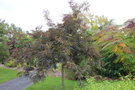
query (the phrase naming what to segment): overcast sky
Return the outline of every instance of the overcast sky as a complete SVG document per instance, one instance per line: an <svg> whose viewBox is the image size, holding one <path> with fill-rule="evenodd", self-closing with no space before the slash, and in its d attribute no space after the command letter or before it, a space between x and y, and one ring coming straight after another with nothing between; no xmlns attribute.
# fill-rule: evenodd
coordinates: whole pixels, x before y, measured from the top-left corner
<svg viewBox="0 0 135 90"><path fill-rule="evenodd" d="M68 3L69 0L0 0L0 19L4 19L9 23L13 23L18 26L22 28L23 30L28 31L33 29L37 26L39 25L43 25L45 29L46 22L43 16L43 11L45 10L49 10L51 18L56 22L60 22L63 14L71 12ZM128 19L133 18L135 18L135 11L134 13L135 5L135 0L87 0L88 1L90 4L90 11L94 14L99 15L103 15L109 18L110 19L114 19L116 24L121 24ZM86 1L86 0L74 0L79 3Z"/></svg>

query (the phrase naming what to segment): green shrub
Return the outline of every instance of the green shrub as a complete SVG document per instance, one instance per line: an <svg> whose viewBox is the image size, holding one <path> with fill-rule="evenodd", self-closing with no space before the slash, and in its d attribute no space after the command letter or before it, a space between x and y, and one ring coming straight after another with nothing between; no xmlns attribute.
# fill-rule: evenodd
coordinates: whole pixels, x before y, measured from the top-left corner
<svg viewBox="0 0 135 90"><path fill-rule="evenodd" d="M17 64L17 68L21 68L23 66L21 64Z"/></svg>
<svg viewBox="0 0 135 90"><path fill-rule="evenodd" d="M116 26L111 26L113 27L109 27L105 30L98 31L94 36L93 34L93 39L95 42L94 41L95 46L99 49L101 57L100 60L102 60L104 62L103 69L99 70L101 75L105 76L106 77L115 78L119 78L119 77L128 75L130 73L135 74L135 44L134 46L135 40L134 35L128 34L130 33L134 34L134 29L127 29L129 28L120 29Z"/></svg>
<svg viewBox="0 0 135 90"><path fill-rule="evenodd" d="M54 68L56 71L60 71L61 69L61 63L57 63L55 68L55 65Z"/></svg>
<svg viewBox="0 0 135 90"><path fill-rule="evenodd" d="M5 63L6 66L11 67L16 67L17 65L17 63L15 59L11 59L13 60L10 60L6 62Z"/></svg>
<svg viewBox="0 0 135 90"><path fill-rule="evenodd" d="M128 75L120 77L119 79L122 80L135 80L135 75L132 75L130 72Z"/></svg>
<svg viewBox="0 0 135 90"><path fill-rule="evenodd" d="M76 77L74 72L71 70L65 69L66 78L70 80L75 80Z"/></svg>

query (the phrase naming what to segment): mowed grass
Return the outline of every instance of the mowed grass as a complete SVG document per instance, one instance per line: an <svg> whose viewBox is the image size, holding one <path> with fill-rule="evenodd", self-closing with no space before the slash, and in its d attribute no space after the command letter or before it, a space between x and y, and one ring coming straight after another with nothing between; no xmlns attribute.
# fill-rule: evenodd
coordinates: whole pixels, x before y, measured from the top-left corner
<svg viewBox="0 0 135 90"><path fill-rule="evenodd" d="M86 86L82 87L76 86L78 85L76 81L69 80L65 80L65 90L135 90L135 81L129 80L109 80L97 81L93 79L88 79L88 83L86 83ZM61 78L53 77L48 77L44 80L39 82L32 85L25 89L26 90L61 90Z"/></svg>
<svg viewBox="0 0 135 90"><path fill-rule="evenodd" d="M87 86L81 87L78 86L77 88L77 82L75 81L69 80L65 80L65 90L135 90L135 80L111 80L97 81L91 78L92 79L87 79L88 83L85 85ZM25 89L26 90L61 90L61 78L56 77L52 77L50 76L48 77L44 80L34 84ZM0 83L3 83L8 81L16 77L17 77L17 73L18 73L17 71L4 68L0 68Z"/></svg>
<svg viewBox="0 0 135 90"><path fill-rule="evenodd" d="M4 68L0 68L0 83L3 83L15 78L16 77L18 72L17 71Z"/></svg>
<svg viewBox="0 0 135 90"><path fill-rule="evenodd" d="M48 77L44 80L34 84L24 90L61 90L61 78L56 77L52 77L50 76ZM74 88L76 84L76 82L71 80L65 80L65 90L74 90Z"/></svg>

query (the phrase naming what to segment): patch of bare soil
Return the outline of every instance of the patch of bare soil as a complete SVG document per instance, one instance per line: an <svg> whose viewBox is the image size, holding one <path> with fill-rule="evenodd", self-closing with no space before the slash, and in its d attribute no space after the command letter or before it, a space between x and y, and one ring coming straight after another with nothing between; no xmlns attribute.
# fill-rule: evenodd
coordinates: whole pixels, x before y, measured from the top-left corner
<svg viewBox="0 0 135 90"><path fill-rule="evenodd" d="M61 77L61 71L59 70L54 71L56 70L49 70L47 73L48 76L59 77ZM8 67L2 64L0 64L0 67L10 69L15 70L21 72L19 71L24 71L23 68L12 67Z"/></svg>
<svg viewBox="0 0 135 90"><path fill-rule="evenodd" d="M47 72L48 76L59 77L61 77L61 71L57 71L59 70L55 71L49 71Z"/></svg>

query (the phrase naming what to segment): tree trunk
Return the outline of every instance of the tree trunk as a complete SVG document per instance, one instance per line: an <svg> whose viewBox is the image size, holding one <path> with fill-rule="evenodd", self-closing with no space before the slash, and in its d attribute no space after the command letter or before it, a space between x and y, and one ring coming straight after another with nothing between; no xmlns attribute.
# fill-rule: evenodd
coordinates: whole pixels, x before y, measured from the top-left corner
<svg viewBox="0 0 135 90"><path fill-rule="evenodd" d="M64 79L64 65L62 63L61 70L61 74L62 86L62 90L65 90Z"/></svg>

